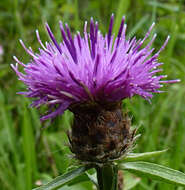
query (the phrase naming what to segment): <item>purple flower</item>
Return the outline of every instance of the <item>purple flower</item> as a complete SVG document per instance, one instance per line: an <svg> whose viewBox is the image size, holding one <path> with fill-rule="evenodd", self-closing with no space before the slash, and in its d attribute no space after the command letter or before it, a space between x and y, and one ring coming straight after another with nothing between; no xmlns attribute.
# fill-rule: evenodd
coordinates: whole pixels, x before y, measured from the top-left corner
<svg viewBox="0 0 185 190"><path fill-rule="evenodd" d="M148 100L152 97L152 93L158 93L162 83L171 83L178 82L178 80L160 80L167 76L155 74L161 71L158 67L163 64L157 60L159 54L165 47L169 39L169 36L159 51L153 54L154 50L151 46L157 35L154 35L151 41L146 46L142 48L144 42L150 34L154 24L151 26L143 39L137 40L134 38L126 40L125 34L126 32L126 25L123 17L117 37L115 39L112 31L114 19L114 15L112 15L110 21L108 33L104 36L98 29L98 23L91 18L90 25L90 33L87 32L87 22L85 22L84 29L84 33L83 38L79 32L72 38L70 30L67 24L65 24L65 30L61 21L60 26L61 34L63 38L63 42L59 43L56 40L47 23L46 28L52 41L44 45L41 41L38 31L36 31L37 38L41 46L38 53L34 53L31 48L26 48L21 39L20 41L23 47L32 58L28 64L24 64L15 57L16 65L11 65L22 82L27 86L27 91L19 93L35 99L31 105L35 107L39 107L44 104L50 105L49 113L40 119L45 120L49 118L53 118L62 113L73 104L79 103L84 104L88 102L98 103L97 104L122 101L122 99L129 98L135 95L139 95ZM24 73L21 73L18 69L18 64L24 67Z"/></svg>

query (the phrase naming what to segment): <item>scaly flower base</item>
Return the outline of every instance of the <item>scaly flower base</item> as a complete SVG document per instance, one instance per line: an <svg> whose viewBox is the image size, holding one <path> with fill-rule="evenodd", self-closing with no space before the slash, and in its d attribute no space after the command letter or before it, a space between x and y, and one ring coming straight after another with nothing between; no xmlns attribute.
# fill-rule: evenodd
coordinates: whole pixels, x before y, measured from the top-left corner
<svg viewBox="0 0 185 190"><path fill-rule="evenodd" d="M77 104L70 107L70 109L74 114L74 122L72 126L72 130L69 134L69 139L71 146L71 151L74 153L76 158L84 162L98 163L104 164L112 161L119 158L129 151L133 144L133 139L135 132L130 130L130 121L127 115L122 115L122 105L121 101L116 103L108 104L93 103L81 104Z"/></svg>

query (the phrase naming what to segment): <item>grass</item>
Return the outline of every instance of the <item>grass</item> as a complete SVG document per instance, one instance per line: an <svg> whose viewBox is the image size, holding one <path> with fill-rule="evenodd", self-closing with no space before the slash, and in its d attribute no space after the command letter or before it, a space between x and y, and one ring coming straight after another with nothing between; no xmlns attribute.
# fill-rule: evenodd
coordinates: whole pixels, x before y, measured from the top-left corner
<svg viewBox="0 0 185 190"><path fill-rule="evenodd" d="M143 37L149 26L156 21L156 26L154 30L158 36L153 46L158 50L169 33L171 38L166 48L160 56L160 60L164 62L163 68L169 79L180 78L182 83L167 86L163 88L167 92L154 97L151 104L137 97L124 101L124 105L132 117L133 126L140 126L139 131L142 135L139 140L135 152L141 152L159 150L169 148L168 153L153 161L185 172L185 116L184 102L185 86L184 78L185 68L185 7L182 1L171 0L161 1L157 0L153 1L142 0L138 1L132 0L120 0L119 3L110 0L94 1L86 0L82 1L74 0L59 0L55 1L49 0L15 1L7 0L0 0L0 44L4 49L4 54L0 62L0 168L0 190L29 190L38 184L46 182L57 175L65 172L69 166L74 163L74 159L68 156L70 152L67 146L67 138L65 132L69 127L72 116L71 113L67 112L53 123L48 122L41 124L39 120L39 113L36 109L27 108L30 102L15 93L26 88L16 78L9 65L13 62L12 55L15 55L25 62L29 60L18 42L18 38L22 38L24 42L37 51L38 45L35 34L35 29L39 29L43 41L48 40L44 27L44 24L47 20L59 41L60 35L58 21L68 22L73 30L82 30L83 23L92 16L99 21L100 28L104 33L107 29L111 12L115 13L116 18L114 31L117 33L122 16L125 15L128 26L128 37L135 35L139 38ZM141 190L145 189L170 190L176 189L181 190L182 188L151 181L144 178L140 182L134 189ZM62 190L69 189L92 190L91 183L86 182L74 186L61 188Z"/></svg>

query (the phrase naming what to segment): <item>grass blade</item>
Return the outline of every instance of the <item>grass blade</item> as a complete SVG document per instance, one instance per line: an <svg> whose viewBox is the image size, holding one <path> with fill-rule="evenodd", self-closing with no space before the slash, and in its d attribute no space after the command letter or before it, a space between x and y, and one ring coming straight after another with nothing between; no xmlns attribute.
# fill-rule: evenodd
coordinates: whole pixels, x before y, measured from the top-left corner
<svg viewBox="0 0 185 190"><path fill-rule="evenodd" d="M33 129L32 127L30 114L26 105L27 105L25 101L23 107L24 108L23 117L24 115L23 122L22 130L23 136L23 148L24 152L25 164L26 170L25 168L26 181L26 185L27 189L31 189L32 187L32 181L35 176L36 166L36 162L35 145L34 141L35 142L33 133Z"/></svg>
<svg viewBox="0 0 185 190"><path fill-rule="evenodd" d="M126 14L128 7L129 9L130 4L130 0L120 0L119 3L117 10L116 14L117 13L115 21L114 30L114 31L116 35L116 37L119 29L119 27L121 22L122 16Z"/></svg>

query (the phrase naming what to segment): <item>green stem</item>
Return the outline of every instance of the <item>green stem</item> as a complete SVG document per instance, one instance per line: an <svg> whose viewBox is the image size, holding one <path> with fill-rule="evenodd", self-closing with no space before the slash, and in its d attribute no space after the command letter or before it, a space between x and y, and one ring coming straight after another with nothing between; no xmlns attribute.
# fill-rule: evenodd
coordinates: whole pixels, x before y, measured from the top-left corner
<svg viewBox="0 0 185 190"><path fill-rule="evenodd" d="M110 164L106 164L100 167L101 166L97 166L96 168L97 172L97 176L99 188L98 190L118 190L117 184L118 174L118 169L117 165L116 165L112 163Z"/></svg>

